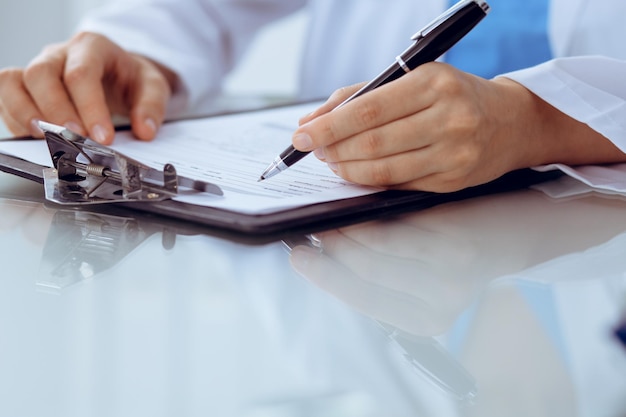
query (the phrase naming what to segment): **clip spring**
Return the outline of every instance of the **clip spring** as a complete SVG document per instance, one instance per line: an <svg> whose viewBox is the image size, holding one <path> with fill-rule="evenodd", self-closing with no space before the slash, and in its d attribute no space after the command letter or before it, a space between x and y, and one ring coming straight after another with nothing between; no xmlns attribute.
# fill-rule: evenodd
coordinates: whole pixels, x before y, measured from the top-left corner
<svg viewBox="0 0 626 417"><path fill-rule="evenodd" d="M206 192L222 196L222 191L217 185L178 176L175 167L171 164L165 164L162 171L151 168L110 148L98 144L63 127L39 121L39 126L44 132L54 168L44 169L44 185L47 199L60 204L98 204L116 202L143 201L157 201L169 199L179 194L179 187L185 187L190 192Z"/></svg>

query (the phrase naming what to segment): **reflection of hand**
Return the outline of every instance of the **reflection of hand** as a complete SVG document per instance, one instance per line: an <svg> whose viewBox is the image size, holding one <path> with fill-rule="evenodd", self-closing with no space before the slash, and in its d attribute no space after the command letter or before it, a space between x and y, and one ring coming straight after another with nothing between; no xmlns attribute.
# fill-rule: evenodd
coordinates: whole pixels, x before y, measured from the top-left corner
<svg viewBox="0 0 626 417"><path fill-rule="evenodd" d="M519 263L506 257L524 256L525 251L512 251L500 242L502 235L507 233L506 219L499 219L493 208L504 208L507 199L502 195L443 205L388 221L366 223L316 235L323 251L301 246L292 250L292 261L297 271L331 293L369 315L414 334L433 335L443 332L470 302L483 283L500 274L504 265L513 267ZM493 262L494 249L505 249L496 255L499 262ZM526 242L519 235L517 242ZM490 205L491 212L484 209Z"/></svg>
<svg viewBox="0 0 626 417"><path fill-rule="evenodd" d="M21 230L25 238L32 243L42 248L46 241L54 213L46 210L42 204L29 202L6 200L0 199L0 212L3 214L0 217L0 239L3 235L7 235L15 230Z"/></svg>
<svg viewBox="0 0 626 417"><path fill-rule="evenodd" d="M527 190L488 196L439 206L388 221L371 222L316 235L323 251L299 245L292 252L292 263L300 273L326 290L370 316L414 334L431 335L445 330L485 284L496 278L511 274L564 254L582 250L605 242L623 231L613 225L626 223L626 214L621 201L592 198L570 201L565 205L547 199L539 192ZM590 211L604 220L600 223L589 222Z"/></svg>
<svg viewBox="0 0 626 417"><path fill-rule="evenodd" d="M176 77L163 67L145 58L128 53L101 35L89 33L82 33L64 43L49 46L24 69L6 69L0 72L0 114L8 128L16 135L42 136L35 121L42 120L65 126L79 133L88 135L99 142L107 144L113 140L114 131L110 114L129 115L133 132L139 139L148 140L153 138L164 117L166 104Z"/></svg>
<svg viewBox="0 0 626 417"><path fill-rule="evenodd" d="M291 255L292 264L297 271L327 291L358 310L382 322L387 323L411 333L421 335L436 335L446 330L461 309L466 306L466 301L472 291L466 288L457 288L449 281L433 275L428 265L415 258L402 258L379 252L354 239L350 230L328 232L318 235L324 251L304 246L298 246L293 249Z"/></svg>
<svg viewBox="0 0 626 417"><path fill-rule="evenodd" d="M463 72L443 63L429 63L419 67L408 74L361 96L334 111L330 111L355 91L356 87L339 90L318 110L303 118L293 138L293 146L300 151L314 151L318 158L327 162L337 174L350 181L367 185L444 192L453 191L487 182L515 169L555 162L574 164L617 161L624 160L624 154L604 138L586 125L571 118L552 107L519 84L507 79L486 80Z"/></svg>
<svg viewBox="0 0 626 417"><path fill-rule="evenodd" d="M392 221L371 222L315 235L319 240L322 251L303 246L297 247L292 251L292 262L300 273L331 293L369 315L414 334L433 335L443 332L471 301L477 290L487 280L497 274L496 270L488 271L483 267L490 262L484 258L493 254L486 249L484 234L476 233L485 224L481 219L483 212L471 208L482 200L476 200L444 205L401 217Z"/></svg>

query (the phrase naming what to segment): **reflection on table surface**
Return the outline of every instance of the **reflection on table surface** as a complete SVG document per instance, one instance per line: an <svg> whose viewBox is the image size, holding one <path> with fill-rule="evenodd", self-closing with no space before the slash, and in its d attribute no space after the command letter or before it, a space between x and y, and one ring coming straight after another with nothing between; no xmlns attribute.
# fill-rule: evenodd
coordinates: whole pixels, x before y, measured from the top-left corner
<svg viewBox="0 0 626 417"><path fill-rule="evenodd" d="M536 190L524 190L451 203L398 217L258 245L230 239L207 230L131 212L100 212L59 209L40 202L41 186L0 173L0 249L3 260L0 297L0 416L320 416L626 416L626 351L613 334L626 308L626 199L591 194L555 200Z"/></svg>

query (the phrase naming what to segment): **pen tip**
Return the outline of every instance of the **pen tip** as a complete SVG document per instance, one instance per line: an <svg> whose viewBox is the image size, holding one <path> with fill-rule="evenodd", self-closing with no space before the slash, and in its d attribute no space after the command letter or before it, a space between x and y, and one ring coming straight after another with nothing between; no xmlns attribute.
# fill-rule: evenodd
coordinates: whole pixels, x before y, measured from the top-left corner
<svg viewBox="0 0 626 417"><path fill-rule="evenodd" d="M262 181L266 179L264 178L266 177L262 176L257 180L257 182L261 182Z"/></svg>

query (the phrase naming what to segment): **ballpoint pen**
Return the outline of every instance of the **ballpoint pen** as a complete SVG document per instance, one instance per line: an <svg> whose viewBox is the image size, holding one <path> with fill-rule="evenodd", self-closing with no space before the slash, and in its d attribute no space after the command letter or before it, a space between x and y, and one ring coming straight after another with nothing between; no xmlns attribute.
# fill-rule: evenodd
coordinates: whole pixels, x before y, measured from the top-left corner
<svg viewBox="0 0 626 417"><path fill-rule="evenodd" d="M339 108L354 99L380 86L397 79L424 63L436 60L461 39L486 16L490 8L486 2L481 0L461 0L434 20L423 29L410 38L415 42L398 56L392 64L375 78L335 108ZM289 146L278 156L262 174L259 181L267 179L290 167L309 153L296 150L293 146Z"/></svg>

